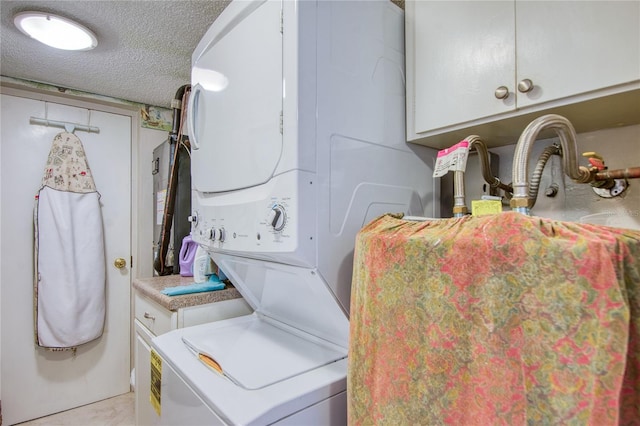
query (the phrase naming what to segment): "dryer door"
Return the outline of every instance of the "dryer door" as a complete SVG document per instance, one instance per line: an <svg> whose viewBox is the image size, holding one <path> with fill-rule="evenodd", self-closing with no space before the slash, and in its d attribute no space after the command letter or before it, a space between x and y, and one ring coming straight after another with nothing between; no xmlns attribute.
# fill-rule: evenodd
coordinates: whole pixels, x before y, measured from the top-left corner
<svg viewBox="0 0 640 426"><path fill-rule="evenodd" d="M189 126L192 145L192 183L195 190L202 192L221 192L250 187L264 183L271 178L282 154L282 136L280 128L280 119L282 108L282 36L280 26L281 0L271 0L263 3L254 2L251 7L245 7L221 29L214 24L202 40L210 40L200 56L195 60L192 72L192 91L189 110ZM234 13L238 9L230 8L223 13Z"/></svg>

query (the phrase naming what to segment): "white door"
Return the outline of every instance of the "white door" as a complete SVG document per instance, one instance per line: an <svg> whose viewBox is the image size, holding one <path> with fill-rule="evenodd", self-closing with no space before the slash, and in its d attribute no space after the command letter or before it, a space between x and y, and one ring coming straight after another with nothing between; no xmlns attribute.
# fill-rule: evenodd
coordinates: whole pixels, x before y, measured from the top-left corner
<svg viewBox="0 0 640 426"><path fill-rule="evenodd" d="M2 123L0 144L1 202L0 224L1 228L1 335L1 394L4 424L11 424L61 411L124 393L129 392L130 346L130 316L131 178L131 116L117 114L6 95L2 95L1 110ZM99 339L78 347L77 352L52 352L34 345L33 286L33 218L34 196L38 190L53 137L63 129L29 124L30 117L44 117L51 120L86 123L99 128L99 133L75 132L82 141L101 199L105 239L107 274L107 309L104 333ZM119 270L113 265L116 258L126 258L127 265Z"/></svg>

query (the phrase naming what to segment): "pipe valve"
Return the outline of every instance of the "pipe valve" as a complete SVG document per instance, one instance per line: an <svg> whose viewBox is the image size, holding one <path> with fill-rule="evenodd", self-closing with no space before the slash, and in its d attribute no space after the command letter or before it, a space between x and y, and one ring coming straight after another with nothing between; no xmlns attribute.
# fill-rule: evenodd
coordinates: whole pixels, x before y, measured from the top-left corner
<svg viewBox="0 0 640 426"><path fill-rule="evenodd" d="M606 165L602 156L595 152L591 151L592 152L584 152L582 157L587 157L590 164L590 172L593 176L593 180L590 184L594 192L599 196L605 198L611 198L621 195L626 189L628 184L626 175L621 178L615 173L610 173Z"/></svg>
<svg viewBox="0 0 640 426"><path fill-rule="evenodd" d="M590 151L588 152L583 152L582 156L587 158L589 163L589 167L588 169L590 173L594 178L589 182L592 187L606 190L611 189L616 183L612 180L605 180L595 181L595 174L608 169L605 165L604 159L601 155L594 151Z"/></svg>
<svg viewBox="0 0 640 426"><path fill-rule="evenodd" d="M596 152L592 151L588 152L583 152L582 155L583 157L587 157L591 167L597 169L597 171L601 171L606 169L606 166L605 166L603 157Z"/></svg>

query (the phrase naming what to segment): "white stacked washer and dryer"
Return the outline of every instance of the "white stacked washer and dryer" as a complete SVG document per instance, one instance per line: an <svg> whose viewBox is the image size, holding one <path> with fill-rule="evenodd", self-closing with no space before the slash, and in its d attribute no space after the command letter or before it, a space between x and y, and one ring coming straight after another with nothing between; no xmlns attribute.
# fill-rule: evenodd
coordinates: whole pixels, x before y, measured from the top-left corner
<svg viewBox="0 0 640 426"><path fill-rule="evenodd" d="M232 2L212 25L193 54L192 91L188 112L192 152L192 236L209 253L254 309L254 314L174 331L154 339L152 345L161 363L156 371L161 425L346 424L346 400L350 288L355 235L362 226L383 213L402 212L413 215L437 215L432 170L436 151L405 143L404 13L390 1L265 0Z"/></svg>

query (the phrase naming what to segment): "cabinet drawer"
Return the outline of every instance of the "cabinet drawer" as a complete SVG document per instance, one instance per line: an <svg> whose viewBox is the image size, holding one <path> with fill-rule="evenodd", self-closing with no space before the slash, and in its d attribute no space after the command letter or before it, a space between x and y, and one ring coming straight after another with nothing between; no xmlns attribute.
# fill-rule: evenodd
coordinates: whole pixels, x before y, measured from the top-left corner
<svg viewBox="0 0 640 426"><path fill-rule="evenodd" d="M135 306L135 318L137 319L155 335L159 335L177 328L177 316L175 312L169 311L150 299L143 297L136 293L134 302Z"/></svg>

